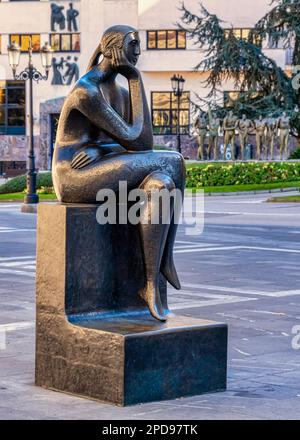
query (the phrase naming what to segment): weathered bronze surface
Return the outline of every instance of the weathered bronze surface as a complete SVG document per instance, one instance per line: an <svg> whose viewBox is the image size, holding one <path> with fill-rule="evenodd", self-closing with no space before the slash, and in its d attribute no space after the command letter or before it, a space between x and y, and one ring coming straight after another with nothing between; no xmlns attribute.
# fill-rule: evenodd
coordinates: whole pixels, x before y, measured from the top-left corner
<svg viewBox="0 0 300 440"><path fill-rule="evenodd" d="M95 203L97 191L106 188L118 192L119 181L127 181L128 190L141 188L147 191L150 208L147 212L150 217L158 207L151 201L150 194L152 189L180 189L183 193L185 169L183 158L179 153L173 152L158 153L153 151L153 137L151 120L140 72L135 66L140 54L140 43L137 31L129 26L114 26L106 31L90 62L87 73L79 80L66 99L60 117L53 163L53 178L56 194L63 203ZM170 224L150 225L140 224L141 245L143 250L146 276L146 285L138 292L147 304L152 315L157 319L165 320L158 287L160 271L174 287L179 289L180 285L173 260L173 249L177 227L173 218ZM129 92L116 82L116 74L121 74L128 80ZM99 59L102 54L102 59L99 64Z"/></svg>
<svg viewBox="0 0 300 440"><path fill-rule="evenodd" d="M139 38L135 30L127 26L115 26L106 31L91 61L87 72L76 84L65 101L60 118L53 163L53 178L56 192L61 203L54 205L40 204L38 213L37 246L37 316L36 345L36 385L68 392L122 405L172 398L226 389L226 375L227 327L223 324L172 316L168 310L166 281L179 290L180 286L173 260L173 248L177 229L174 207L171 202L171 219L166 223L151 224L150 217L158 211L161 204L151 198L152 189L184 190L185 165L182 156L176 152L154 153L151 121L141 77L135 66L140 53ZM98 224L96 214L99 205L95 203L97 192L102 189L113 189L117 194L120 181L126 181L128 190L140 188L146 192L148 209L142 211L140 224ZM125 76L129 84L129 92L119 86L116 80L117 73Z"/></svg>
<svg viewBox="0 0 300 440"><path fill-rule="evenodd" d="M40 204L38 209L37 250L36 379L36 384L47 388L64 391L121 405L181 397L226 389L227 326L222 324L168 314L168 319L165 323L155 319L150 315L147 305L136 293L144 282L143 259L141 247L137 245L139 238L138 230L131 225L99 225L96 220L97 205ZM167 313L166 282L161 275L160 288L163 309ZM127 253L118 251L127 248Z"/></svg>

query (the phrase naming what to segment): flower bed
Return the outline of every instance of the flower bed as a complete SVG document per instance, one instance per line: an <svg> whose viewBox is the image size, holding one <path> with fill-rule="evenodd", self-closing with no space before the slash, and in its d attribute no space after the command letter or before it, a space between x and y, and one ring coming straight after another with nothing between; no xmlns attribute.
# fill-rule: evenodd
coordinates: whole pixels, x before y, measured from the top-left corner
<svg viewBox="0 0 300 440"><path fill-rule="evenodd" d="M300 181L300 163L296 162L264 162L260 163L252 162L251 163L221 164L209 164L201 166L196 165L188 168L186 178L186 186L189 188L202 188L210 186L247 185L248 184L259 184L276 183L294 181Z"/></svg>

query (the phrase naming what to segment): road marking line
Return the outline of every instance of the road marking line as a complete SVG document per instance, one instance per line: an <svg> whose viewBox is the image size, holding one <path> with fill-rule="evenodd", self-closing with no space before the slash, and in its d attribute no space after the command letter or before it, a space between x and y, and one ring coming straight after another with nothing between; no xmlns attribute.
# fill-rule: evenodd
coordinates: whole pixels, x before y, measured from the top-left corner
<svg viewBox="0 0 300 440"><path fill-rule="evenodd" d="M296 296L300 295L300 290L273 291L274 292L262 291L252 290L240 288L233 288L214 285L185 283L182 285L186 288L196 288L206 290L210 290L223 292L238 293L243 294L260 296L275 297Z"/></svg>
<svg viewBox="0 0 300 440"><path fill-rule="evenodd" d="M277 248L260 247L254 246L240 246L241 249L259 250L260 250L276 252L294 253L300 253L300 251L299 249L295 249Z"/></svg>
<svg viewBox="0 0 300 440"><path fill-rule="evenodd" d="M4 233L17 232L34 232L37 230L33 229L19 229L21 228L17 229L3 230L0 230L0 233Z"/></svg>
<svg viewBox="0 0 300 440"><path fill-rule="evenodd" d="M233 348L233 349L241 354L245 355L246 356L252 356L250 354L242 351L236 348Z"/></svg>
<svg viewBox="0 0 300 440"><path fill-rule="evenodd" d="M179 302L173 305L171 300L170 302L170 309L173 310L177 310L202 307L219 305L226 304L241 302L257 300L257 298L240 297L234 296L229 296L226 298L224 297L219 299L215 299L202 301L192 301L188 302L186 301L181 303Z"/></svg>
<svg viewBox="0 0 300 440"><path fill-rule="evenodd" d="M203 213L207 214L226 215L238 215L245 216L249 215L256 216L272 216L277 215L275 216L292 217L296 217L300 216L300 214L292 213L281 213L276 211L276 212L265 213L251 212L228 211L206 211Z"/></svg>
<svg viewBox="0 0 300 440"><path fill-rule="evenodd" d="M35 322L33 321L29 321L27 322L20 322L5 324L1 324L0 327L0 350L5 350L7 346L6 339L6 334L7 332L31 328L35 326Z"/></svg>
<svg viewBox="0 0 300 440"><path fill-rule="evenodd" d="M33 272L27 272L19 270L1 269L0 267L0 273L6 274L23 275L31 277L35 277L35 273Z"/></svg>
<svg viewBox="0 0 300 440"><path fill-rule="evenodd" d="M184 249L174 250L174 253L178 253L199 252L211 251L226 250L258 250L267 251L278 252L291 253L295 253L300 254L300 249L296 249L274 248L264 247L252 246L248 246L238 245L236 246L223 246L207 248L190 248Z"/></svg>
<svg viewBox="0 0 300 440"><path fill-rule="evenodd" d="M35 256L33 255L29 255L31 256L24 256L8 257L0 257L0 261L10 261L21 260L30 259L35 261Z"/></svg>
<svg viewBox="0 0 300 440"><path fill-rule="evenodd" d="M15 331L17 330L31 328L35 326L35 322L33 321L26 321L22 322L17 322L5 324L0 324L0 332L3 331Z"/></svg>
<svg viewBox="0 0 300 440"><path fill-rule="evenodd" d="M192 244L178 245L180 246L176 245L175 248L175 250L181 249L185 249L200 248L204 248L209 246L205 244L200 244L196 243L198 244Z"/></svg>
<svg viewBox="0 0 300 440"><path fill-rule="evenodd" d="M35 265L35 260L28 260L24 261L6 262L0 262L0 267L16 267L20 266L25 267L24 265L32 264Z"/></svg>
<svg viewBox="0 0 300 440"><path fill-rule="evenodd" d="M216 250L235 250L240 248L240 246L220 246L220 247L202 248L195 248L174 250L174 253L179 253L196 252L214 251Z"/></svg>

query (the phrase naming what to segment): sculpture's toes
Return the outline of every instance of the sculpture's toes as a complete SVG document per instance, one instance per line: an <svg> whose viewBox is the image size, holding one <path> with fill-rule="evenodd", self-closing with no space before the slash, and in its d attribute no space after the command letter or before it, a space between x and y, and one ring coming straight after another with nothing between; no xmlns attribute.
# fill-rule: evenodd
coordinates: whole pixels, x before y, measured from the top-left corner
<svg viewBox="0 0 300 440"><path fill-rule="evenodd" d="M160 270L166 279L175 289L179 290L181 289L181 285L178 277L174 262L173 257L166 259L161 266Z"/></svg>
<svg viewBox="0 0 300 440"><path fill-rule="evenodd" d="M146 303L152 316L158 320L162 321L166 321L166 316L165 316L163 307L161 303L160 295L158 285L156 287L154 283L148 282L145 288L139 293L141 297Z"/></svg>

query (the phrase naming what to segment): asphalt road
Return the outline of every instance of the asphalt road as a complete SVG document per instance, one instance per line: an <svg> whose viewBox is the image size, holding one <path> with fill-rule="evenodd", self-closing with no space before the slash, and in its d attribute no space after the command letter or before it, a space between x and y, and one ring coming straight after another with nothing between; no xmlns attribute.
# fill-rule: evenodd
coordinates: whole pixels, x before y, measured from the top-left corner
<svg viewBox="0 0 300 440"><path fill-rule="evenodd" d="M265 203L266 195L251 196L206 197L205 202L205 226L202 235L186 235L186 228L180 225L176 249L176 261L183 288L180 292L169 289L169 302L172 310L181 314L229 323L228 388L226 392L121 408L38 388L34 384L35 221L35 215L20 213L20 205L0 203L0 419L237 419L300 419L300 348L300 343L295 332L300 332L300 308L300 273L299 268L300 246L300 204L275 204Z"/></svg>

